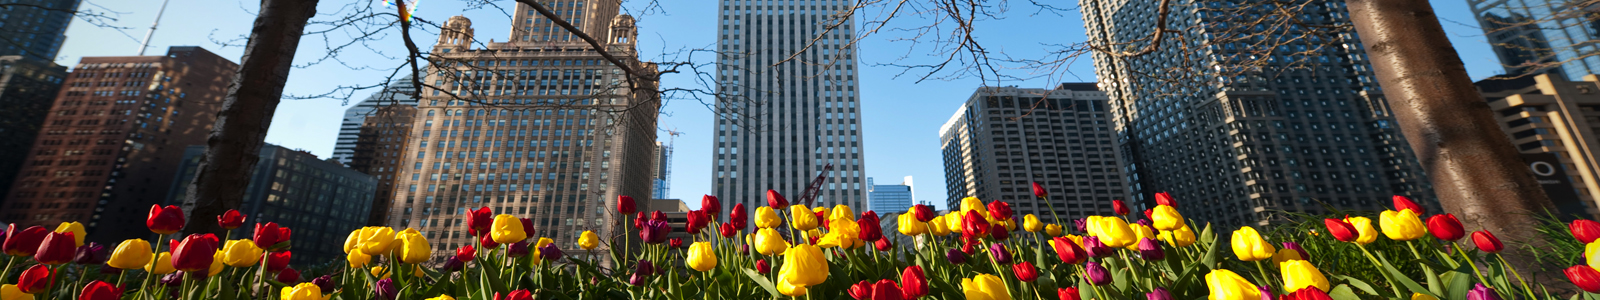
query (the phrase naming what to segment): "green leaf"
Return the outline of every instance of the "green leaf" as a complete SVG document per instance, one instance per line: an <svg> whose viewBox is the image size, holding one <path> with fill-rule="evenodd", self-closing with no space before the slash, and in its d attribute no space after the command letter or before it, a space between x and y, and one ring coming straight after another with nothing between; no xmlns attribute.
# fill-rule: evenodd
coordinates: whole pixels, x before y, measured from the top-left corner
<svg viewBox="0 0 1600 300"><path fill-rule="evenodd" d="M770 281L762 274L754 270L747 268L743 268L742 270L745 275L765 290L773 297L778 297L782 296L775 288L774 284Z"/></svg>
<svg viewBox="0 0 1600 300"><path fill-rule="evenodd" d="M1343 284L1332 288L1328 293L1331 299L1338 300L1360 300L1361 298L1356 295L1353 291L1349 285Z"/></svg>
<svg viewBox="0 0 1600 300"><path fill-rule="evenodd" d="M1381 266L1390 273L1392 277L1413 292L1432 296L1436 298L1441 298L1439 296L1428 289L1422 286L1415 281L1407 277L1392 265L1382 253L1378 253L1377 256L1383 265Z"/></svg>
<svg viewBox="0 0 1600 300"><path fill-rule="evenodd" d="M1448 295L1450 299L1465 299L1472 286L1472 276L1458 269L1447 272L1442 277L1448 283L1444 286L1442 294Z"/></svg>
<svg viewBox="0 0 1600 300"><path fill-rule="evenodd" d="M1345 280L1347 284L1366 293L1370 295L1380 295L1370 284L1363 281L1350 276L1338 275L1331 275L1338 279Z"/></svg>

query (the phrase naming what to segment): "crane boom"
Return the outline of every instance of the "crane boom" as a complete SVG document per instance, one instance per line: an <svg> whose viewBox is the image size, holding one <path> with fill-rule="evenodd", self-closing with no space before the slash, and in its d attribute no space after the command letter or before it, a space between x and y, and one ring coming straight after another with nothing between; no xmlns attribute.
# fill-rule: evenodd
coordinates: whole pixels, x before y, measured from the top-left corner
<svg viewBox="0 0 1600 300"><path fill-rule="evenodd" d="M808 186L807 188L799 200L799 203L803 203L808 206L814 206L815 199L820 193L820 189L826 178L826 176L833 166L830 163L825 165L819 173Z"/></svg>

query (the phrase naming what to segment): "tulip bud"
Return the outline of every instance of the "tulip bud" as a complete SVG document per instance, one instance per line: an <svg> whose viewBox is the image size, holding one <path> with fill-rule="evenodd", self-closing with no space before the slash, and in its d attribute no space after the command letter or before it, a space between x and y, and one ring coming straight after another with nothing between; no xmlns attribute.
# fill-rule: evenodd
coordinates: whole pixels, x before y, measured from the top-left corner
<svg viewBox="0 0 1600 300"><path fill-rule="evenodd" d="M1084 262L1090 257L1089 253L1070 239L1065 237L1056 237L1051 244L1060 259L1065 263L1072 264L1076 264Z"/></svg>
<svg viewBox="0 0 1600 300"><path fill-rule="evenodd" d="M1074 287L1067 288L1058 288L1058 300L1081 300L1080 296L1080 292L1078 288Z"/></svg>
<svg viewBox="0 0 1600 300"><path fill-rule="evenodd" d="M1490 253L1497 253L1504 250L1504 246L1499 239L1490 232L1481 230L1472 233L1472 239L1477 248L1482 251Z"/></svg>
<svg viewBox="0 0 1600 300"><path fill-rule="evenodd" d="M266 249L272 249L277 244L285 240L279 236L283 232L277 223L273 222L269 222L265 223L255 223L255 231L253 235L253 240L259 248Z"/></svg>
<svg viewBox="0 0 1600 300"><path fill-rule="evenodd" d="M1036 198L1044 198L1048 197L1048 192L1037 182L1031 182L1031 188L1032 192Z"/></svg>
<svg viewBox="0 0 1600 300"><path fill-rule="evenodd" d="M1080 233L1087 233L1087 219L1073 219L1075 230Z"/></svg>
<svg viewBox="0 0 1600 300"><path fill-rule="evenodd" d="M990 253L995 262L1002 264L1010 264L1012 261L1012 257L1007 248L1003 244L999 243L992 243L989 248Z"/></svg>
<svg viewBox="0 0 1600 300"><path fill-rule="evenodd" d="M770 208L777 209L781 209L789 206L791 204L783 196L774 190L769 189L765 194Z"/></svg>
<svg viewBox="0 0 1600 300"><path fill-rule="evenodd" d="M683 246L683 242L681 238L674 238L670 239L668 244L670 249L671 248L682 248Z"/></svg>
<svg viewBox="0 0 1600 300"><path fill-rule="evenodd" d="M733 224L737 228L742 229L747 227L748 216L745 207L742 203L735 203L730 210L728 223Z"/></svg>
<svg viewBox="0 0 1600 300"><path fill-rule="evenodd" d="M267 255L267 268L268 272L277 272L287 268L292 255L291 251L282 251L278 252L273 252Z"/></svg>
<svg viewBox="0 0 1600 300"><path fill-rule="evenodd" d="M1433 215L1429 218L1426 223L1429 233L1441 240L1450 241L1455 241L1460 239L1466 235L1462 223L1452 214L1447 214Z"/></svg>
<svg viewBox="0 0 1600 300"><path fill-rule="evenodd" d="M1167 192L1160 192L1155 194L1155 200L1158 205L1164 205L1176 207L1176 202L1174 198Z"/></svg>
<svg viewBox="0 0 1600 300"><path fill-rule="evenodd" d="M1573 236L1579 241L1585 244L1591 243L1600 238L1600 222L1584 219L1580 219L1574 221L1569 224L1569 229Z"/></svg>
<svg viewBox="0 0 1600 300"><path fill-rule="evenodd" d="M967 261L967 257L965 253L958 249L951 249L946 252L947 261L953 264L962 264Z"/></svg>
<svg viewBox="0 0 1600 300"><path fill-rule="evenodd" d="M398 289L395 285L393 279L385 278L376 282L373 291L378 298L385 300L395 300L399 293Z"/></svg>
<svg viewBox="0 0 1600 300"><path fill-rule="evenodd" d="M888 238L880 238L878 241L874 242L874 248L878 251L885 252L890 251L894 248L892 244Z"/></svg>
<svg viewBox="0 0 1600 300"><path fill-rule="evenodd" d="M1600 293L1600 272L1586 265L1578 265L1567 268L1563 271L1570 281L1581 289L1590 293Z"/></svg>
<svg viewBox="0 0 1600 300"><path fill-rule="evenodd" d="M1501 299L1496 291L1492 288L1486 286L1481 283L1476 283L1474 287L1467 293L1467 300L1499 300Z"/></svg>
<svg viewBox="0 0 1600 300"><path fill-rule="evenodd" d="M1360 234L1358 230L1351 224L1342 219L1333 219L1329 218L1324 220L1325 225L1329 233L1337 240L1344 242L1351 242L1356 241Z"/></svg>
<svg viewBox="0 0 1600 300"><path fill-rule="evenodd" d="M77 248L74 255L73 263L81 265L95 265L102 264L106 261L107 255L105 246L94 242L90 242Z"/></svg>
<svg viewBox="0 0 1600 300"><path fill-rule="evenodd" d="M491 209L487 207L482 207L476 210L468 208L466 221L469 235L476 236L481 236L490 232L492 224L495 219Z"/></svg>
<svg viewBox="0 0 1600 300"><path fill-rule="evenodd" d="M710 242L695 242L690 248L686 255L685 264L692 269L703 272L709 271L716 267L718 260Z"/></svg>
<svg viewBox="0 0 1600 300"><path fill-rule="evenodd" d="M30 294L38 294L48 292L49 286L52 282L54 275L46 265L34 265L21 273L17 280L17 286L22 292Z"/></svg>
<svg viewBox="0 0 1600 300"><path fill-rule="evenodd" d="M1148 238L1143 238L1138 245L1138 250L1142 259L1151 261L1162 260L1165 258L1164 252L1158 241Z"/></svg>
<svg viewBox="0 0 1600 300"><path fill-rule="evenodd" d="M541 259L549 261L555 261L560 260L563 256L563 251L553 244L548 244L538 249L541 256Z"/></svg>
<svg viewBox="0 0 1600 300"><path fill-rule="evenodd" d="M1057 224L1048 224L1044 226L1044 230L1047 235L1053 237L1057 237L1063 235L1063 229L1061 225Z"/></svg>
<svg viewBox="0 0 1600 300"><path fill-rule="evenodd" d="M722 223L719 227L719 235L725 238L732 238L738 233L739 229L730 223Z"/></svg>
<svg viewBox="0 0 1600 300"><path fill-rule="evenodd" d="M1003 221L1013 219L1014 213L1008 202L994 201L988 204L989 215L995 219Z"/></svg>
<svg viewBox="0 0 1600 300"><path fill-rule="evenodd" d="M1033 264L1025 261L1023 261L1012 265L1013 271L1018 280L1026 282L1032 282L1038 278L1038 270Z"/></svg>
<svg viewBox="0 0 1600 300"><path fill-rule="evenodd" d="M649 277L653 276L654 271L653 262L646 260L641 260L635 265L635 269L629 280L630 285L637 286L642 285L648 282Z"/></svg>
<svg viewBox="0 0 1600 300"><path fill-rule="evenodd" d="M454 258L454 260L462 262L466 262L474 260L476 257L476 249L471 245L463 245L457 249Z"/></svg>
<svg viewBox="0 0 1600 300"><path fill-rule="evenodd" d="M147 217L147 227L153 232L164 235L178 232L183 226L185 219L181 208L171 205L164 207L157 205L152 205L151 209Z"/></svg>
<svg viewBox="0 0 1600 300"><path fill-rule="evenodd" d="M961 217L962 233L964 237L981 238L987 236L990 228L990 225L980 212L973 210L969 210Z"/></svg>
<svg viewBox="0 0 1600 300"><path fill-rule="evenodd" d="M1160 287L1156 287L1150 292L1145 294L1148 300L1173 300L1174 296L1168 291Z"/></svg>
<svg viewBox="0 0 1600 300"><path fill-rule="evenodd" d="M1092 284L1098 286L1103 286L1111 283L1112 281L1111 275L1107 269L1096 262L1090 262L1085 263L1085 278Z"/></svg>
<svg viewBox="0 0 1600 300"><path fill-rule="evenodd" d="M332 291L336 288L332 280L332 275L323 275L312 280L311 282L316 285L321 289L327 291Z"/></svg>
<svg viewBox="0 0 1600 300"><path fill-rule="evenodd" d="M900 285L901 295L906 299L915 299L928 294L928 282L921 266L912 265L907 267L902 271L901 278L901 287Z"/></svg>
<svg viewBox="0 0 1600 300"><path fill-rule="evenodd" d="M219 249L219 242L215 235L207 233L188 236L172 250L172 258L174 267L179 270L191 272L196 272L209 269L213 262L216 253Z"/></svg>
<svg viewBox="0 0 1600 300"><path fill-rule="evenodd" d="M755 264L757 272L762 274L766 274L770 272L771 266L768 261L764 259L759 259Z"/></svg>
<svg viewBox="0 0 1600 300"><path fill-rule="evenodd" d="M1242 261L1258 261L1272 258L1276 253L1276 249L1269 242L1265 241L1255 229L1251 227L1245 226L1233 232L1230 244L1237 258Z"/></svg>
<svg viewBox="0 0 1600 300"><path fill-rule="evenodd" d="M282 283L291 284L299 283L300 279L300 273L296 270L292 268L286 268L278 273L274 280Z"/></svg>
<svg viewBox="0 0 1600 300"><path fill-rule="evenodd" d="M702 210L690 210L686 215L686 222L685 231L691 235L697 235L704 228L708 226L709 222L709 216Z"/></svg>
<svg viewBox="0 0 1600 300"><path fill-rule="evenodd" d="M246 218L238 210L230 209L221 215L217 216L219 227L228 230L235 229L241 227Z"/></svg>
<svg viewBox="0 0 1600 300"><path fill-rule="evenodd" d="M629 196L623 195L619 195L617 203L617 210L619 213L624 215L633 214L637 211L637 207L635 202L633 198Z"/></svg>
<svg viewBox="0 0 1600 300"><path fill-rule="evenodd" d="M1184 217L1177 211L1175 207L1166 205L1159 205L1151 211L1150 217L1152 221L1152 226L1156 229L1165 231L1174 230L1186 226Z"/></svg>
<svg viewBox="0 0 1600 300"><path fill-rule="evenodd" d="M651 220L646 222L644 227L640 232L641 240L649 244L660 244L667 241L667 237L671 228L667 222L658 220Z"/></svg>
<svg viewBox="0 0 1600 300"><path fill-rule="evenodd" d="M79 300L117 300L122 297L123 289L106 282L96 280L82 288ZM0 296L0 298L13 299L5 296ZM4 295L5 291L0 291L0 295Z"/></svg>
<svg viewBox="0 0 1600 300"><path fill-rule="evenodd" d="M529 255L529 247L527 241L521 241L507 245L507 256L514 258L520 258Z"/></svg>
<svg viewBox="0 0 1600 300"><path fill-rule="evenodd" d="M1393 240L1400 241L1407 241L1414 240L1423 236L1426 232L1426 228L1415 212L1409 209L1398 211L1385 211L1381 213L1379 222L1381 230L1386 236Z"/></svg>
<svg viewBox="0 0 1600 300"><path fill-rule="evenodd" d="M1101 242L1098 237L1094 236L1084 237L1083 243L1083 247L1091 256L1096 258L1108 256L1115 250Z"/></svg>
<svg viewBox="0 0 1600 300"><path fill-rule="evenodd" d="M1394 207L1396 211L1412 210L1414 215L1421 215L1426 214L1426 210L1416 203L1407 197L1399 195L1394 195L1392 198Z"/></svg>
<svg viewBox="0 0 1600 300"><path fill-rule="evenodd" d="M912 214L918 221L923 222L928 222L937 216L930 206L921 204L917 204L912 207Z"/></svg>
<svg viewBox="0 0 1600 300"><path fill-rule="evenodd" d="M883 238L879 216L873 211L869 210L862 213L861 218L856 222L859 224L860 230L858 237L864 241L874 241Z"/></svg>
<svg viewBox="0 0 1600 300"><path fill-rule="evenodd" d="M1125 216L1131 213L1130 208L1121 200L1113 200L1112 203L1113 209L1116 214Z"/></svg>

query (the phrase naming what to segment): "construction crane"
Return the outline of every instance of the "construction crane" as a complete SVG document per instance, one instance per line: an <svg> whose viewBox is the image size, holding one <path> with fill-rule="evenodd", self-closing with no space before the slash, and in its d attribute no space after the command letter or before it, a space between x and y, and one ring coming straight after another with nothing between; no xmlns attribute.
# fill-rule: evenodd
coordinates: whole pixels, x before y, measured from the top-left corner
<svg viewBox="0 0 1600 300"><path fill-rule="evenodd" d="M815 206L814 200L820 193L820 189L825 181L828 173L833 167L831 163L825 165L819 173L808 186L797 203L803 203L807 206Z"/></svg>

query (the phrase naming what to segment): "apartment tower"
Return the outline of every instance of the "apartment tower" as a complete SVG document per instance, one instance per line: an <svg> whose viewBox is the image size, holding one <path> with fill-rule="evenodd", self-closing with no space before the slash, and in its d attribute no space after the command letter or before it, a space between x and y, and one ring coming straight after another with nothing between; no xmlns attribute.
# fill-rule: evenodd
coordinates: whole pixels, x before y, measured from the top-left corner
<svg viewBox="0 0 1600 300"><path fill-rule="evenodd" d="M418 101L412 96L416 90L411 76L408 75L400 79L390 82L389 86L361 101L346 110L341 125L333 152L332 159L348 165L353 162L366 118L374 115L379 108L396 106L415 107Z"/></svg>

